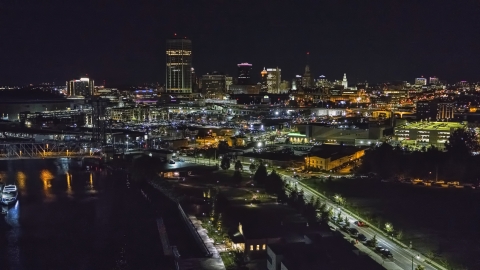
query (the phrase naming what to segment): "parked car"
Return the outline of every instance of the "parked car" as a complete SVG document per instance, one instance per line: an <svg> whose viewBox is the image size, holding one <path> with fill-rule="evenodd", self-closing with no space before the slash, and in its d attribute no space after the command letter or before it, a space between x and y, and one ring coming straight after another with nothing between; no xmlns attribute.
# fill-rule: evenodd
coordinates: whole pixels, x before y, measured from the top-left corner
<svg viewBox="0 0 480 270"><path fill-rule="evenodd" d="M383 246L379 245L378 244L375 248L375 251L379 253L381 253L384 248Z"/></svg>
<svg viewBox="0 0 480 270"><path fill-rule="evenodd" d="M358 236L359 233L357 229L355 228L348 228L348 231L350 235L354 236Z"/></svg>
<svg viewBox="0 0 480 270"><path fill-rule="evenodd" d="M358 240L363 243L366 243L367 239L367 237L363 234L358 234L357 237Z"/></svg>
<svg viewBox="0 0 480 270"><path fill-rule="evenodd" d="M380 251L380 252L384 257L389 258L393 258L393 254L387 249L385 248Z"/></svg>

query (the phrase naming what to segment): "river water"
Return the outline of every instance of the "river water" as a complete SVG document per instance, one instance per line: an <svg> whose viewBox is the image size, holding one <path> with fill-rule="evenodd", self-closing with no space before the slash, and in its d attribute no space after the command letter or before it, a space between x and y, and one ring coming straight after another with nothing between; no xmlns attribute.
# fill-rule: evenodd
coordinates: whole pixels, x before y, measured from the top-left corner
<svg viewBox="0 0 480 270"><path fill-rule="evenodd" d="M13 205L2 208L8 211L6 215L0 217L0 269L145 269L155 266L159 261L152 261L153 253L160 254L159 243L154 237L156 229L153 216L142 212L142 205L131 204L128 200L130 187L125 185L125 175L116 175L106 171L90 171L81 170L76 160L64 159L40 159L0 161L0 177L5 184L15 183L19 190L19 200ZM139 240L148 250L140 253L128 252L130 246L136 246Z"/></svg>

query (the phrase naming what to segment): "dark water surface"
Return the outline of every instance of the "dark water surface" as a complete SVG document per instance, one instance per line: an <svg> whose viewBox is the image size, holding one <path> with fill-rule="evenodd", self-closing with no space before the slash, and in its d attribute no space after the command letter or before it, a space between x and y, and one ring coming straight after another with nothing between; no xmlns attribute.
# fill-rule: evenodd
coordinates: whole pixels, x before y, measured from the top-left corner
<svg viewBox="0 0 480 270"><path fill-rule="evenodd" d="M7 184L16 183L20 195L17 203L8 207L2 206L9 211L6 216L0 216L0 269L157 269L161 263L158 255L162 252L156 231L155 218L144 206L141 201L126 184L125 174L112 174L105 171L88 172L80 169L76 161L68 159L34 159L26 160L0 161L0 178Z"/></svg>

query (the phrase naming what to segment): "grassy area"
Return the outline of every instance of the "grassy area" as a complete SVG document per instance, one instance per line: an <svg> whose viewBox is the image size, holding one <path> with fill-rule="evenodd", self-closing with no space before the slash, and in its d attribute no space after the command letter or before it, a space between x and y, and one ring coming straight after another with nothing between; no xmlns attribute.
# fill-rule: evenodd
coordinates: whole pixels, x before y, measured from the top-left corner
<svg viewBox="0 0 480 270"><path fill-rule="evenodd" d="M480 236L477 225L480 221L480 192L469 190L433 188L400 184L388 183L364 179L343 179L336 181L305 180L305 183L328 196L339 194L346 199L347 207L378 227L383 228L385 223L389 222L397 232L402 231L402 242L407 243L412 242L414 248L445 265L459 269L466 267L470 269L479 269L477 255L480 250L478 243Z"/></svg>
<svg viewBox="0 0 480 270"><path fill-rule="evenodd" d="M222 252L224 253L220 253L220 255L222 259L226 269L233 269L235 266L236 268L235 256L232 254L234 253L226 252Z"/></svg>

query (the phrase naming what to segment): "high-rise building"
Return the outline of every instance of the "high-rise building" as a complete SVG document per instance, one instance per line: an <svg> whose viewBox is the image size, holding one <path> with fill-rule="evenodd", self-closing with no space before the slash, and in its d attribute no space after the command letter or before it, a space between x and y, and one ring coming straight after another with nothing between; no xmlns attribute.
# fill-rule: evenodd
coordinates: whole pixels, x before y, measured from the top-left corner
<svg viewBox="0 0 480 270"><path fill-rule="evenodd" d="M225 80L226 76L215 71L210 74L206 73L208 74L202 76L202 92L207 94L210 93L210 94L217 93L225 93L226 89L226 82Z"/></svg>
<svg viewBox="0 0 480 270"><path fill-rule="evenodd" d="M429 80L429 84L435 85L439 84L439 78L438 78L434 76L435 77L430 77Z"/></svg>
<svg viewBox="0 0 480 270"><path fill-rule="evenodd" d="M226 75L225 79L225 83L226 89L229 93L230 90L230 87L233 83L233 78L232 76Z"/></svg>
<svg viewBox="0 0 480 270"><path fill-rule="evenodd" d="M252 64L246 63L241 63L237 65L238 67L238 75L237 84L240 85L252 85L250 75L252 68Z"/></svg>
<svg viewBox="0 0 480 270"><path fill-rule="evenodd" d="M88 77L83 77L78 80L72 80L67 82L67 95L71 97L76 96L81 96L85 97L94 95L93 94L94 88L94 81L89 79Z"/></svg>
<svg viewBox="0 0 480 270"><path fill-rule="evenodd" d="M277 68L270 68L266 70L267 72L267 79L266 77L267 83L267 89L268 93L280 93L281 73L281 69Z"/></svg>
<svg viewBox="0 0 480 270"><path fill-rule="evenodd" d="M347 89L348 87L348 83L346 75L346 73L344 73L342 83L342 87L343 85L344 89Z"/></svg>
<svg viewBox="0 0 480 270"><path fill-rule="evenodd" d="M429 101L418 101L416 105L416 120L422 120L439 121L453 119L454 117L454 112L455 108L454 104L449 102Z"/></svg>
<svg viewBox="0 0 480 270"><path fill-rule="evenodd" d="M168 39L166 46L166 93L184 94L188 94L192 93L192 42L188 39L176 38L174 39Z"/></svg>
<svg viewBox="0 0 480 270"><path fill-rule="evenodd" d="M268 86L267 77L268 73L266 69L265 70L265 66L264 68L261 72L261 88L262 92L267 92L268 90Z"/></svg>
<svg viewBox="0 0 480 270"><path fill-rule="evenodd" d="M294 79L292 81L292 86L291 90L299 90L302 86L302 76L300 75L296 75Z"/></svg>
<svg viewBox="0 0 480 270"><path fill-rule="evenodd" d="M302 78L302 87L305 88L311 88L313 86L313 82L310 70L309 65L306 65L304 74Z"/></svg>
<svg viewBox="0 0 480 270"><path fill-rule="evenodd" d="M420 78L416 78L415 81L415 85L426 85L427 83L427 79L422 77Z"/></svg>

